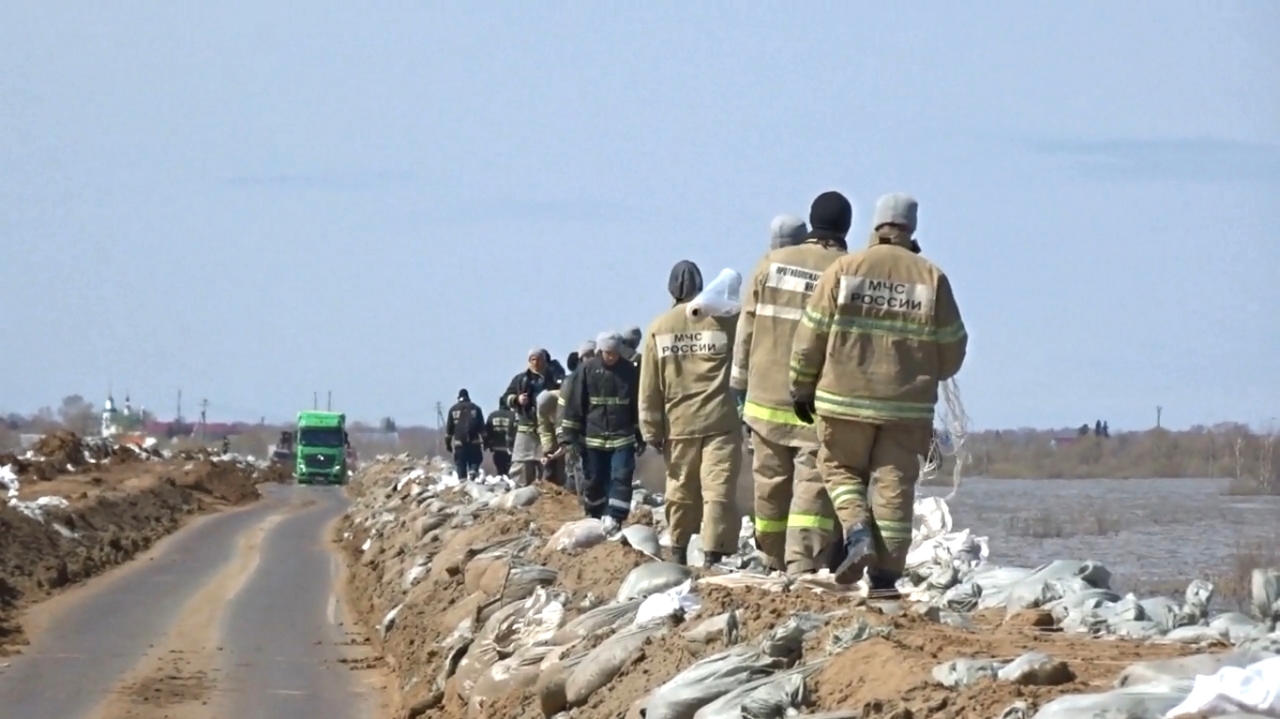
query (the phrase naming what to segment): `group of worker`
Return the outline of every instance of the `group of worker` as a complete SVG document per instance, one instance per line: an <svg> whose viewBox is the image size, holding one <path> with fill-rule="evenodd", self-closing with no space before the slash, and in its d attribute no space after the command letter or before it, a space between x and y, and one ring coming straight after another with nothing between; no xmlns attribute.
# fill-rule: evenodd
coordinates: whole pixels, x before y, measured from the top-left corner
<svg viewBox="0 0 1280 719"><path fill-rule="evenodd" d="M690 539L699 534L708 566L736 551L740 521L731 494L748 448L754 477L754 535L759 557L767 568L798 575L829 568L840 583L867 579L873 591L890 592L901 577L911 539L913 502L921 460L929 455L939 384L958 373L966 355L967 334L947 276L923 256L916 238L918 202L899 192L878 199L867 246L851 250L848 239L854 208L845 196L832 190L812 202L808 224L787 214L772 221L770 248L743 286L741 311L732 317L688 312L688 304L704 287L697 265L683 260L672 268L668 286L674 305L651 322L647 332L605 333L570 357L568 375L554 371L545 349L531 350L528 370L513 378L485 435L493 448L496 427L514 428L510 456L521 484L543 477L563 484L567 468L581 462L580 494L587 515L601 519L608 534L618 530L629 515L636 457L653 447L666 462L665 508L673 561L687 564Z"/></svg>

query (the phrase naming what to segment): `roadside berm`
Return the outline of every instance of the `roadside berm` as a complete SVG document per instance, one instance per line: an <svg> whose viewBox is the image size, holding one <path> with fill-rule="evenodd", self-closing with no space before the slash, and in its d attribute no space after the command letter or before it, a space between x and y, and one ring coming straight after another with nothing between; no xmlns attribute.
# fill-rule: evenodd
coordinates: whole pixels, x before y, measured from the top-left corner
<svg viewBox="0 0 1280 719"><path fill-rule="evenodd" d="M269 479L258 465L238 458L201 453L173 456L145 447L112 444L109 440L83 440L68 432L45 437L28 454L0 456L0 489L7 495L0 507L0 654L12 653L27 642L18 616L25 607L128 561L180 527L190 517L258 500L257 483Z"/></svg>
<svg viewBox="0 0 1280 719"><path fill-rule="evenodd" d="M757 569L745 531L741 553L710 569L689 569L663 561L662 497L638 491L632 523L618 537L606 538L599 522L583 518L576 496L552 486L513 489L504 477L461 483L444 463L383 456L360 472L350 488L355 501L340 530L350 567L349 597L398 681L402 717L729 719L796 716L1086 719L1094 716L1160 718L1191 699L1192 688L1224 667L1260 667L1280 652L1280 571L1255 571L1252 614L1214 612L1212 584L1193 580L1182 596L1141 598L1112 592L1110 574L1098 561L1062 560L1037 568L997 567L987 561L986 539L953 528L945 499L921 498L902 601L868 600L864 587L840 587L823 574L798 580Z"/></svg>

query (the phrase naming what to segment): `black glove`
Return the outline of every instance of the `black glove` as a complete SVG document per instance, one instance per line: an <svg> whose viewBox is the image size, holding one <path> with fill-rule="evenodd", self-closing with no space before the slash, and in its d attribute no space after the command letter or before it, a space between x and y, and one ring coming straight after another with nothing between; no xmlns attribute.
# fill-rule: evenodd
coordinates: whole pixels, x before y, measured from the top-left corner
<svg viewBox="0 0 1280 719"><path fill-rule="evenodd" d="M814 424L814 414L816 410L814 399L811 397L799 397L792 394L793 410L797 417L805 424Z"/></svg>
<svg viewBox="0 0 1280 719"><path fill-rule="evenodd" d="M636 444L636 456L638 457L643 455L647 448L647 446L643 439L637 437Z"/></svg>
<svg viewBox="0 0 1280 719"><path fill-rule="evenodd" d="M451 452L453 451L453 441L452 437L445 437L445 443L446 451Z"/></svg>
<svg viewBox="0 0 1280 719"><path fill-rule="evenodd" d="M731 391L740 420L744 414L744 410L746 399L746 390L731 389Z"/></svg>
<svg viewBox="0 0 1280 719"><path fill-rule="evenodd" d="M910 249L913 253L917 254L921 254L921 248L917 240L912 239Z"/></svg>

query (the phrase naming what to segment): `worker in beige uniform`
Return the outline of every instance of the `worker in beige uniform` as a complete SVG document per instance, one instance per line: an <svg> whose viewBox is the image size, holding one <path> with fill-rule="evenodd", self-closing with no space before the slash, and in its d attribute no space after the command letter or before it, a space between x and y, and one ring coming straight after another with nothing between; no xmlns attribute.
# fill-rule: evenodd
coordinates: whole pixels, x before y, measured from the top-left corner
<svg viewBox="0 0 1280 719"><path fill-rule="evenodd" d="M738 324L731 384L740 400L741 414L751 434L754 487L754 533L757 548L767 568L796 574L813 572L828 566L828 551L837 537L835 517L817 466L818 437L814 428L795 417L786 376L793 338L806 302L823 271L846 253L845 237L852 219L852 206L844 196L830 191L815 199L811 211L812 232L799 218L783 215L773 220L771 250L760 260L743 292L743 305Z"/></svg>
<svg viewBox="0 0 1280 719"><path fill-rule="evenodd" d="M541 461L543 478L558 486L564 487L566 483L565 461L566 449L560 446L556 436L556 430L560 415L560 407L559 402L562 390L554 389L543 391L537 398L536 404L537 426L542 455Z"/></svg>
<svg viewBox="0 0 1280 719"><path fill-rule="evenodd" d="M824 272L807 306L794 339L789 376L796 415L807 422L817 421L820 469L844 533L844 557L836 567L837 581L854 582L866 574L873 591L891 593L902 575L911 540L914 494L921 460L929 451L939 383L956 375L964 362L968 336L946 274L919 254L912 236L917 227L918 203L905 193L882 196L876 205L871 246L837 260Z"/></svg>
<svg viewBox="0 0 1280 719"><path fill-rule="evenodd" d="M686 565L689 542L695 533L701 537L707 567L736 552L740 519L733 506L731 489L742 465L742 432L729 384L736 317L689 316L687 305L702 289L702 276L696 264L682 260L672 270L668 287L676 305L656 318L648 329L640 372L640 428L645 444L660 449L666 461L665 505L674 562Z"/></svg>

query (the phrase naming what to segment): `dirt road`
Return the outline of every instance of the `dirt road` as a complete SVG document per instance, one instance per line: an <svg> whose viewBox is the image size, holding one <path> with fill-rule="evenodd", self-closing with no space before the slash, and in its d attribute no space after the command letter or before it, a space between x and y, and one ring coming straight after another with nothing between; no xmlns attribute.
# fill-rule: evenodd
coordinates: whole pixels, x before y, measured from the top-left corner
<svg viewBox="0 0 1280 719"><path fill-rule="evenodd" d="M5 719L211 719L225 717L365 719L380 716L379 673L365 668L368 651L347 628L346 608L339 595L341 564L329 546L331 526L347 505L340 489L279 486L265 488L266 499L252 506L203 518L167 539L134 562L35 608L26 618L31 647L0 670L0 701Z"/></svg>

